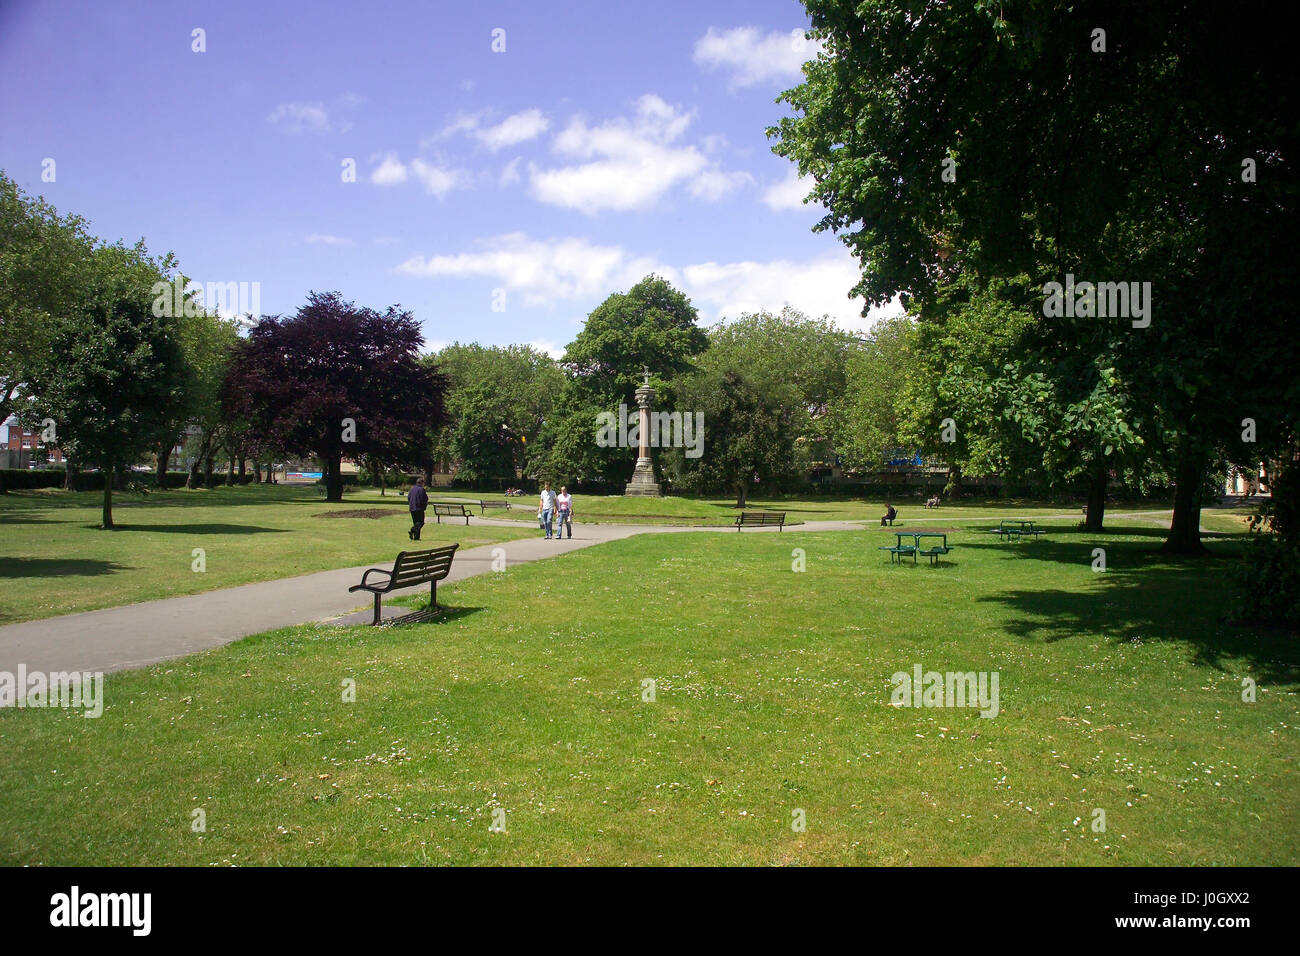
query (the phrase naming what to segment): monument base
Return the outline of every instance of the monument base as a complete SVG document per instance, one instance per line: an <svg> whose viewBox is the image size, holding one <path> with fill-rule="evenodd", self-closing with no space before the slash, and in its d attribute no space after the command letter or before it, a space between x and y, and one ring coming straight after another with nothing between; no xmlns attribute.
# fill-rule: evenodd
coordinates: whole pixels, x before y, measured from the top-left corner
<svg viewBox="0 0 1300 956"><path fill-rule="evenodd" d="M625 488L624 496L648 496L657 497L661 495L660 485L655 481L652 463L649 458L638 458L632 478Z"/></svg>

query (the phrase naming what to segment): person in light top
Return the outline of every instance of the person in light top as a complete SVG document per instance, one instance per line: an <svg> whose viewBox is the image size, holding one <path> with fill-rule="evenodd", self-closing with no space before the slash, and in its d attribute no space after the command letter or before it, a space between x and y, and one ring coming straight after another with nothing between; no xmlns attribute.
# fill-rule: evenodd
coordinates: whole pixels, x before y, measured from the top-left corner
<svg viewBox="0 0 1300 956"><path fill-rule="evenodd" d="M555 511L556 497L549 481L544 483L540 498L538 515L542 527L545 532L545 539L552 539L552 524Z"/></svg>
<svg viewBox="0 0 1300 956"><path fill-rule="evenodd" d="M558 521L556 529L556 539L562 538L566 527L568 531L568 537L572 539L572 526L571 522L572 510L572 497L567 491L567 486L562 486L556 500Z"/></svg>

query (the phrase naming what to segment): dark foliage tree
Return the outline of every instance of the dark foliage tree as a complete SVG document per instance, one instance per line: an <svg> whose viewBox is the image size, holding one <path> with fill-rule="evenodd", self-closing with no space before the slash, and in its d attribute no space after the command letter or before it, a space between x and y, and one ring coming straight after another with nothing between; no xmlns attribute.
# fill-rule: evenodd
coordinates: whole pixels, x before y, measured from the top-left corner
<svg viewBox="0 0 1300 956"><path fill-rule="evenodd" d="M229 416L249 422L264 444L293 454L318 457L324 467L328 501L342 501L341 459L371 456L388 462L403 458L424 444L430 430L443 421L445 380L437 370L419 360L422 340L419 324L410 313L391 306L383 313L351 303L335 293L310 293L307 303L289 318L265 317L237 349L224 389L224 404Z"/></svg>

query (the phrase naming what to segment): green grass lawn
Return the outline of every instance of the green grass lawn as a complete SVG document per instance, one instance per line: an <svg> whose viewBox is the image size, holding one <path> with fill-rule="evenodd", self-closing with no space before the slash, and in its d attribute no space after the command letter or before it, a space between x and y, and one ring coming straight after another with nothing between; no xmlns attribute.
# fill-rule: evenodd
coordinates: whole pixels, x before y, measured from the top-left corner
<svg viewBox="0 0 1300 956"><path fill-rule="evenodd" d="M1225 622L1231 596L1224 572L1238 542L1211 541L1214 558L1190 563L1158 556L1159 530L1137 521L1098 539L1069 532L1018 545L959 530L950 564L892 567L878 550L888 532L646 535L467 580L438 591L452 609L436 622L383 629L302 626L257 636L215 651L107 678L107 706L100 720L56 710L0 710L0 862L12 864L896 864L1290 864L1300 862L1296 640ZM924 670L998 672L1000 714L986 720L970 709L890 707L891 674ZM1242 702L1244 677L1259 681L1258 702ZM1091 571L1093 548L1107 549L1107 572ZM794 548L805 550L806 572L791 571ZM192 832L193 810L206 812L206 833ZM1106 832L1092 832L1095 808L1106 811ZM356 703L341 700L344 681L356 681ZM643 700L643 680L657 681L654 702ZM495 811L504 811L505 832L491 832ZM797 810L807 816L804 833L791 828Z"/></svg>
<svg viewBox="0 0 1300 956"><path fill-rule="evenodd" d="M115 494L115 531L100 531L100 494L55 490L14 492L0 497L0 625L362 564L388 561L408 543L409 517L401 490L382 496L372 488L349 491L343 503L326 504L316 487L280 485ZM717 526L733 524L736 508L730 499L578 497L579 522ZM535 502L529 497L512 509L488 512L488 519L516 518L519 529L456 521L428 525L423 541L433 545L458 541L465 548L535 533ZM755 501L752 507L787 511L790 522L838 519L877 519L884 506L861 499L784 499ZM1064 513L1059 506L966 502L928 512L917 503L901 507L900 523L942 523L950 518L1005 514L1047 515ZM195 549L203 549L205 572L194 571ZM432 489L434 500L463 498ZM358 512L380 513L382 517L355 517Z"/></svg>
<svg viewBox="0 0 1300 956"><path fill-rule="evenodd" d="M659 498L575 495L574 500L576 520L597 523L616 523L708 526L731 526L740 510L733 497L705 498L673 496ZM912 496L892 500L899 513L900 526L909 520L930 523L954 518L998 518L1014 514L1029 517L1066 514L1082 516L1077 506L1016 501L969 499L945 503L932 510L925 509L921 500ZM878 520L885 507L883 499L858 497L760 496L749 499L745 510L785 511L788 524L828 520ZM535 522L537 496L510 498L512 509L492 511L490 517ZM432 488L429 493L432 500L505 500L502 495ZM1142 503L1113 506L1116 511L1126 513L1167 511L1169 505ZM357 497L381 501L378 490L366 488L351 493Z"/></svg>
<svg viewBox="0 0 1300 956"><path fill-rule="evenodd" d="M16 492L0 496L0 624L130 603L373 562L391 561L397 552L408 546L409 515L403 495L327 505L313 487L245 486L229 488L114 495L115 531L100 531L100 493ZM458 541L465 547L520 537L522 530L460 523L430 524L422 539L433 544ZM335 512L382 510L383 517L321 517ZM195 548L203 549L206 571L194 571Z"/></svg>

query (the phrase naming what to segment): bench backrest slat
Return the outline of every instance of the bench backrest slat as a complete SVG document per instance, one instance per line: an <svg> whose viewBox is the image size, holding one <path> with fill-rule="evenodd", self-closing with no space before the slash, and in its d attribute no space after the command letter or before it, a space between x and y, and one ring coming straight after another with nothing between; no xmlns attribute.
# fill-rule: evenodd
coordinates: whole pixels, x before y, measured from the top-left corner
<svg viewBox="0 0 1300 956"><path fill-rule="evenodd" d="M400 553L395 561L391 577L391 583L394 588L400 587L407 583L416 583L445 578L449 572L455 552L460 545L456 544L446 548Z"/></svg>

